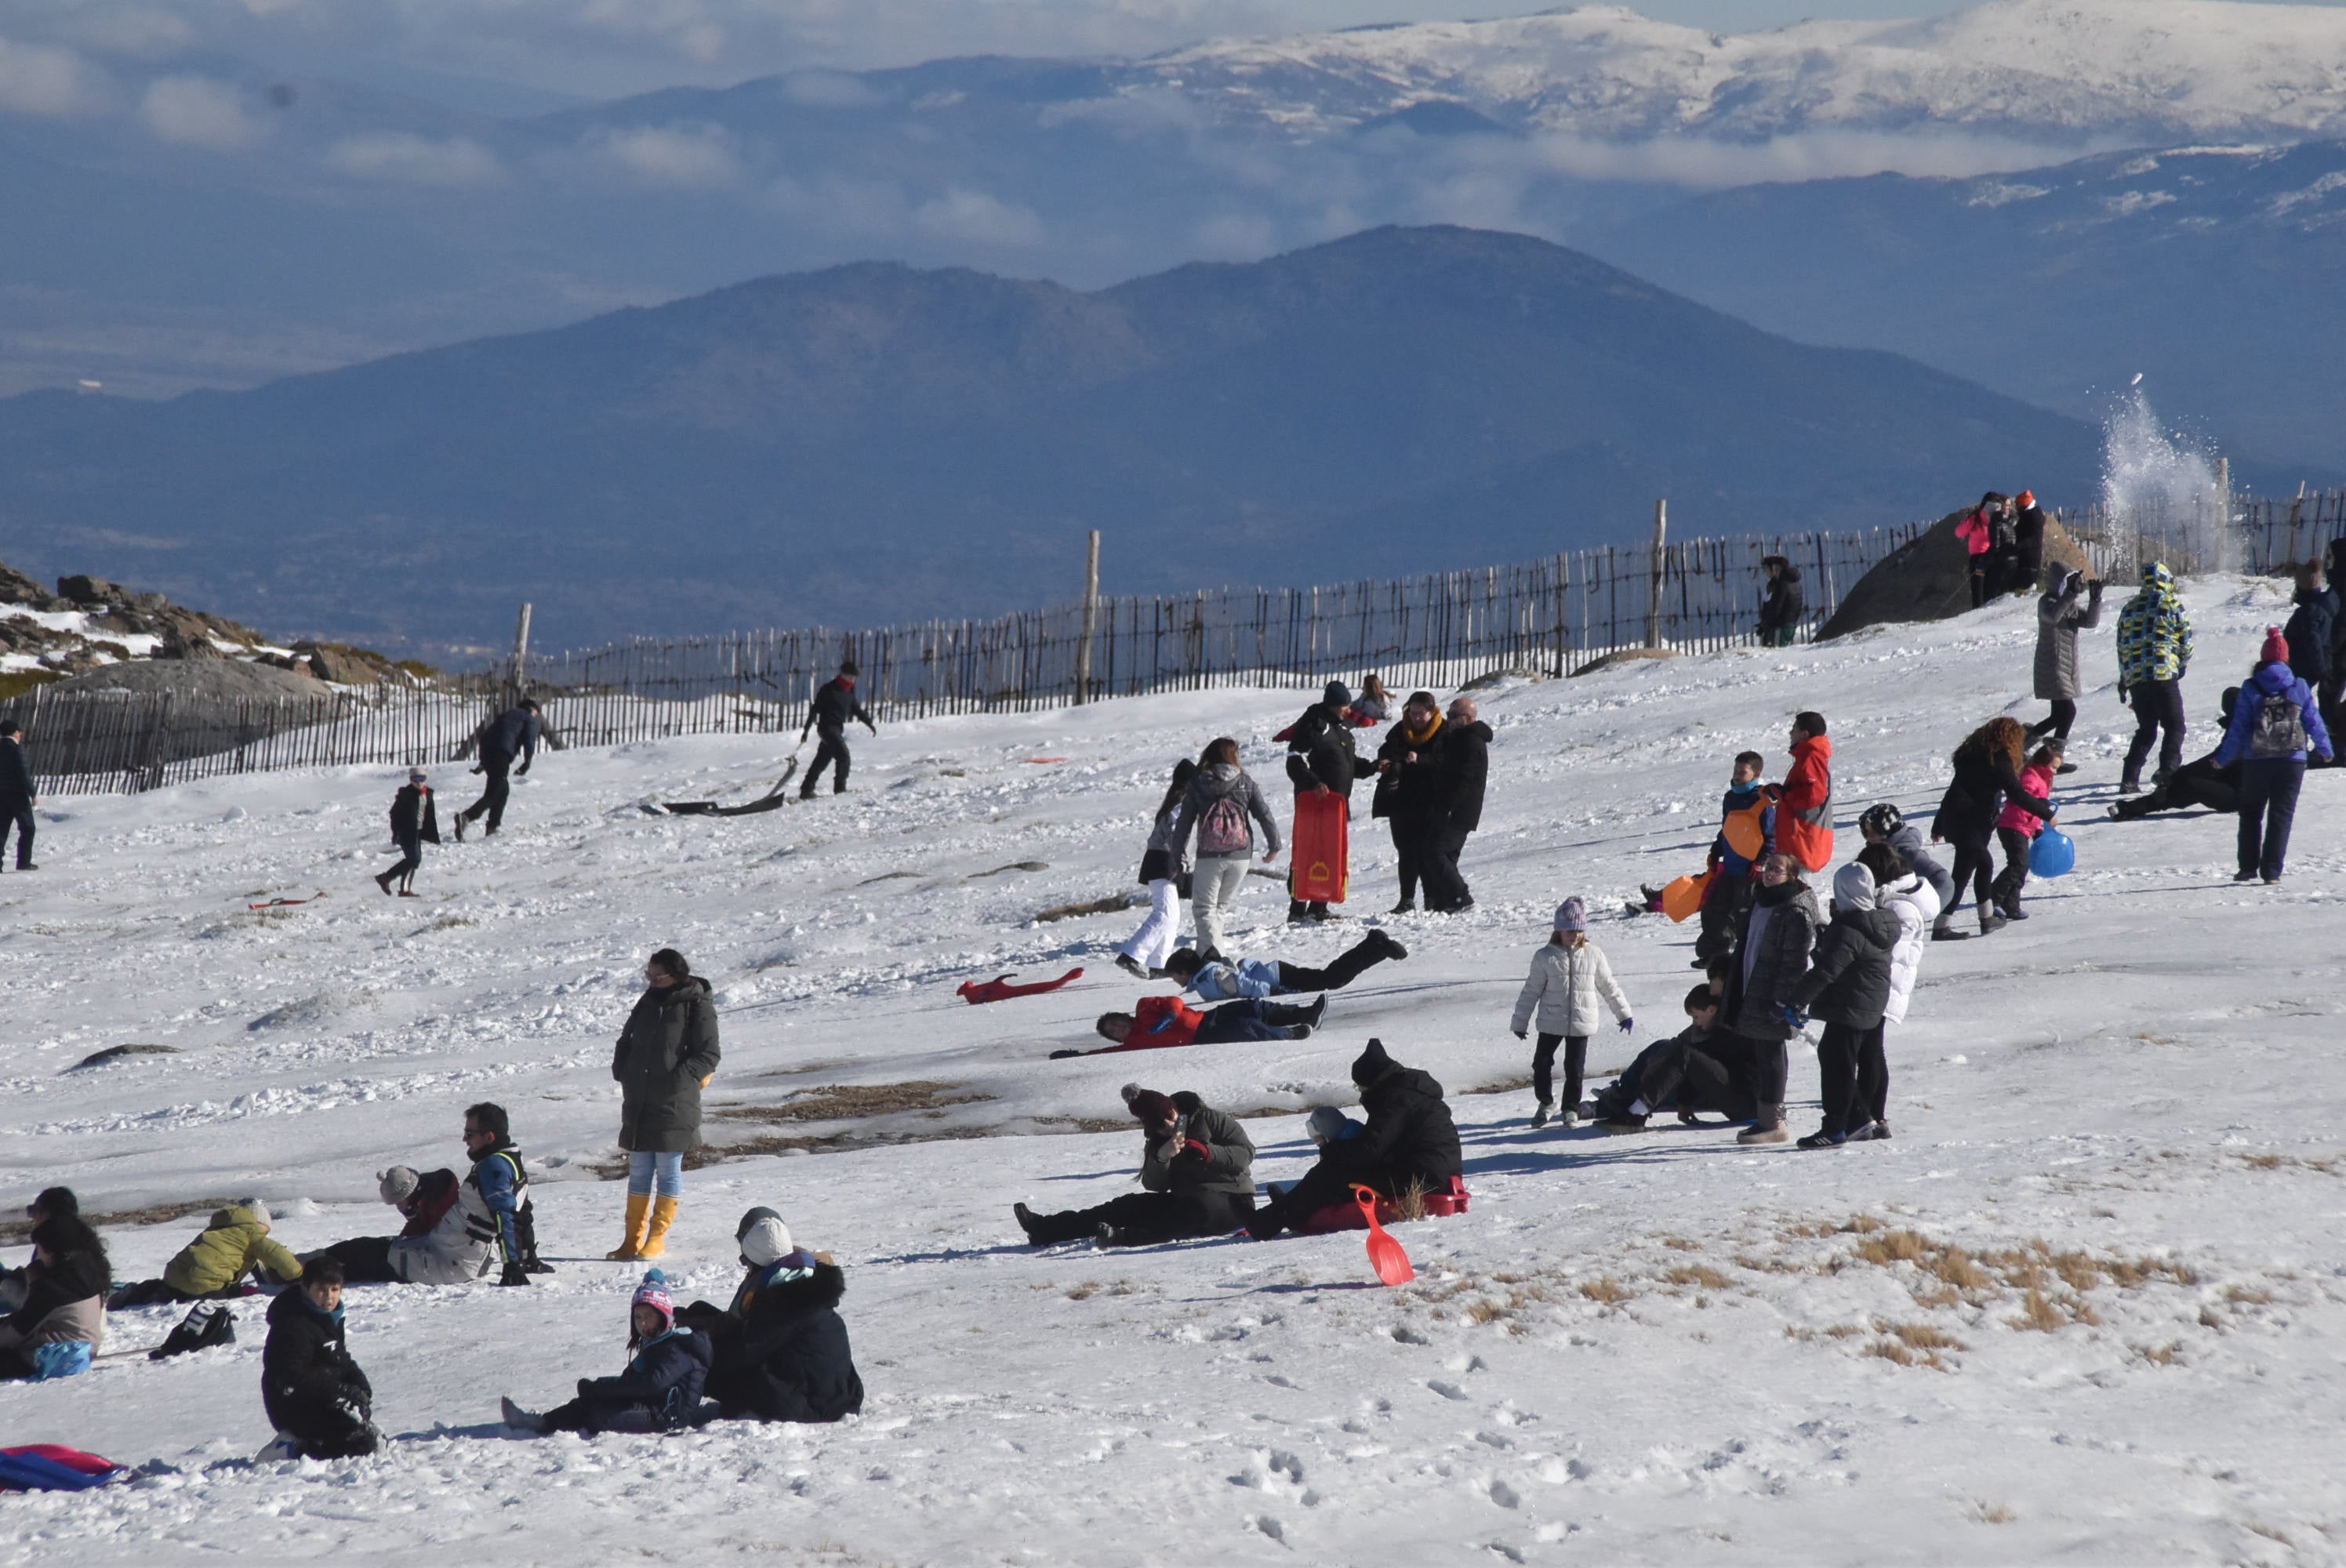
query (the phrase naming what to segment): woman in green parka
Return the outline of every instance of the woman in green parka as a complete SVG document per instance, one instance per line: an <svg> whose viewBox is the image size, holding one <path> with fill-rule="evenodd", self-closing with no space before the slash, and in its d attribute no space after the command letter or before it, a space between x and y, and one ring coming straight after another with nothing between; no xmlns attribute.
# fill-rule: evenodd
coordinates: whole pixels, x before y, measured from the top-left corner
<svg viewBox="0 0 2346 1568"><path fill-rule="evenodd" d="M620 1247L607 1255L616 1261L661 1257L681 1196L682 1154L700 1145L701 1093L720 1062L718 1022L708 982L692 974L688 962L672 948L652 954L646 966L647 991L635 1006L616 1047L612 1071L624 1095L620 1145L629 1153L629 1172L625 1237Z"/></svg>

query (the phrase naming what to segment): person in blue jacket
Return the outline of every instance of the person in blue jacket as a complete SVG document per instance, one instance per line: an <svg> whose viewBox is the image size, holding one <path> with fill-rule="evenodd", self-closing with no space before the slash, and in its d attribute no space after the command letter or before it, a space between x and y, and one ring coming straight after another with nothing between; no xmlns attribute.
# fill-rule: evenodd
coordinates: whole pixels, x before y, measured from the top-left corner
<svg viewBox="0 0 2346 1568"><path fill-rule="evenodd" d="M2311 687L2290 668L2289 646L2280 627L2270 627L2262 647L2257 670L2243 686L2214 760L2219 768L2238 759L2241 764L2236 882L2260 880L2268 885L2280 881L2296 806L2310 751L2330 763L2334 751Z"/></svg>
<svg viewBox="0 0 2346 1568"><path fill-rule="evenodd" d="M534 1433L556 1431L644 1433L674 1430L695 1421L713 1358L713 1342L709 1337L679 1325L665 1273L655 1268L645 1274L631 1300L629 1360L624 1372L612 1377L579 1379L576 1398L543 1413L528 1412L508 1397L502 1400L502 1413L507 1427Z"/></svg>
<svg viewBox="0 0 2346 1568"><path fill-rule="evenodd" d="M1711 960L1731 951L1744 914L1751 901L1757 884L1756 863L1776 848L1774 799L1761 780L1765 759L1757 752L1744 751L1736 756L1721 807L1721 827L1708 852L1709 870L1714 873L1702 902L1694 967L1706 968Z"/></svg>
<svg viewBox="0 0 2346 1568"><path fill-rule="evenodd" d="M1196 949L1178 949L1166 959L1164 974L1180 982L1184 989L1211 1003L1341 989L1378 962L1407 958L1407 949L1381 929L1372 931L1323 968L1311 968L1272 960L1206 960Z"/></svg>

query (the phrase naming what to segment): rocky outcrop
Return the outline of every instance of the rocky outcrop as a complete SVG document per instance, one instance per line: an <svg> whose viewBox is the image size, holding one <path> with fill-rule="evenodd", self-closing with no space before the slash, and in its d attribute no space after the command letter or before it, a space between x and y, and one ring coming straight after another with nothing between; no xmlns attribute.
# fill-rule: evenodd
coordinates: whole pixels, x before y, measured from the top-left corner
<svg viewBox="0 0 2346 1568"><path fill-rule="evenodd" d="M1827 640L1877 625L1948 619L1970 610L1969 552L1953 530L1969 508L1945 516L1912 543L1883 559L1859 579L1842 597L1835 613L1818 634L1818 640ZM2083 547L2056 523L2047 521L2044 547L2044 562L2091 572L2091 564Z"/></svg>

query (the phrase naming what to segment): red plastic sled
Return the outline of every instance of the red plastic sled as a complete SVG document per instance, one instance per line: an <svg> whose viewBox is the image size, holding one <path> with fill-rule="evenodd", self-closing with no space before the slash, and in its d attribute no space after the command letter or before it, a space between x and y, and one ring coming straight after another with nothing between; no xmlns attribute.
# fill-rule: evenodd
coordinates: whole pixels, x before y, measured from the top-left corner
<svg viewBox="0 0 2346 1568"><path fill-rule="evenodd" d="M1339 904L1347 898L1349 873L1349 802L1332 790L1324 796L1309 792L1297 796L1293 820L1290 899Z"/></svg>
<svg viewBox="0 0 2346 1568"><path fill-rule="evenodd" d="M1363 1209L1358 1203L1350 1201L1326 1206L1295 1228L1300 1234L1324 1234L1341 1230L1370 1228ZM1446 1190L1428 1193L1424 1198L1425 1217L1444 1217L1467 1213L1471 1196L1461 1177L1453 1176ZM1380 1198L1375 1208L1380 1224L1400 1224L1401 1215L1392 1198Z"/></svg>
<svg viewBox="0 0 2346 1568"><path fill-rule="evenodd" d="M123 1467L114 1461L68 1447L48 1444L34 1444L0 1449L0 1491L77 1491L101 1485L126 1472Z"/></svg>
<svg viewBox="0 0 2346 1568"><path fill-rule="evenodd" d="M1012 983L1007 973L984 983L964 982L956 992L972 1004L983 1004L1007 999L1046 993L1065 986L1082 976L1085 971L1078 966L1055 980L1021 984Z"/></svg>

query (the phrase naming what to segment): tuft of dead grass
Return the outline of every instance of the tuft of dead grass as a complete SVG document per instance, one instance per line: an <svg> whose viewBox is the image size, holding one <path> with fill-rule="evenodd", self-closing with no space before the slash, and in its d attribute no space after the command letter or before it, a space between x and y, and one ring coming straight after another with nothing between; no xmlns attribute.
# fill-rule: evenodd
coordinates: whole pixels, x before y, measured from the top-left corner
<svg viewBox="0 0 2346 1568"><path fill-rule="evenodd" d="M712 1119L787 1124L858 1119L990 1101L995 1096L981 1093L955 1094L964 1085L934 1081L917 1080L895 1084L821 1085L796 1092L778 1105L729 1105L710 1112Z"/></svg>
<svg viewBox="0 0 2346 1568"><path fill-rule="evenodd" d="M1732 1288L1732 1279L1716 1269L1703 1265L1688 1265L1672 1268L1664 1278L1673 1286L1698 1286L1707 1289L1721 1290Z"/></svg>
<svg viewBox="0 0 2346 1568"><path fill-rule="evenodd" d="M1606 1275L1596 1279L1582 1282L1578 1287L1580 1296L1604 1306L1614 1306L1634 1298L1636 1294L1613 1277Z"/></svg>

